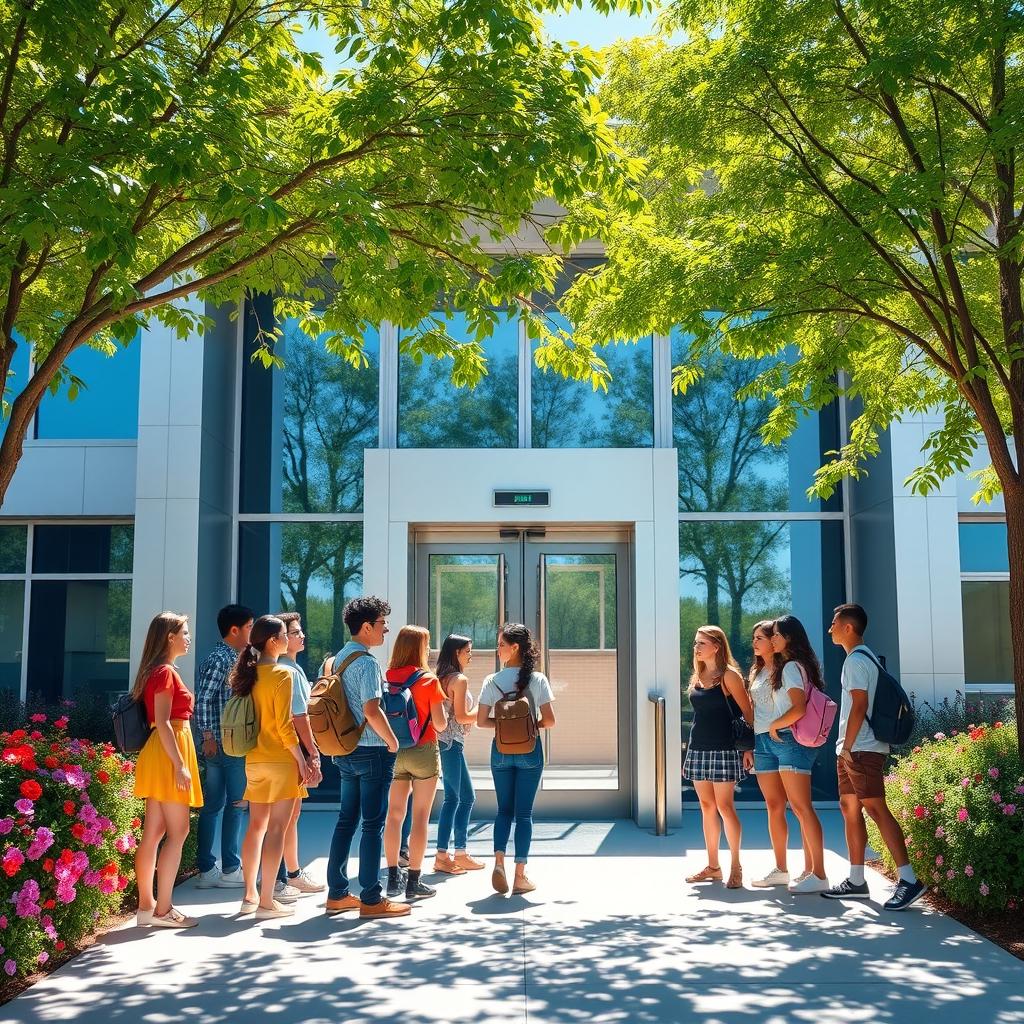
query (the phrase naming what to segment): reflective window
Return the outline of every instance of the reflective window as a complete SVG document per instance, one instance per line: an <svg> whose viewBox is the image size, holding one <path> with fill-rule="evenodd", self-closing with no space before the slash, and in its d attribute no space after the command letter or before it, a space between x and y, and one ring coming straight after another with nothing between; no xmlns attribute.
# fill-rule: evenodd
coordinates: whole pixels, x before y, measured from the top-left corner
<svg viewBox="0 0 1024 1024"><path fill-rule="evenodd" d="M362 523L279 523L243 522L240 526L239 568L239 602L253 608L257 615L284 610L295 610L301 615L306 636L306 651L299 660L310 673L315 673L326 654L336 652L348 640L341 614L345 603L359 593L362 583Z"/></svg>
<svg viewBox="0 0 1024 1024"><path fill-rule="evenodd" d="M1012 653L1010 636L1009 581L965 581L961 583L962 596L965 666L965 682L974 684L997 683L1013 683Z"/></svg>
<svg viewBox="0 0 1024 1024"><path fill-rule="evenodd" d="M0 691L6 691L15 695L20 694L24 615L24 591L25 583L21 581L0 581Z"/></svg>
<svg viewBox="0 0 1024 1024"><path fill-rule="evenodd" d="M481 554L477 555L429 555L429 627L432 648L438 652L446 636L452 633L468 636L473 642L479 662L493 666L493 658L485 659L480 651L493 651L499 624L499 602L500 568L498 555Z"/></svg>
<svg viewBox="0 0 1024 1024"><path fill-rule="evenodd" d="M0 573L24 573L26 569L27 527L23 526L0 526Z"/></svg>
<svg viewBox="0 0 1024 1024"><path fill-rule="evenodd" d="M135 439L138 435L139 385L141 339L137 337L124 349L118 348L114 356L108 356L86 345L73 352L66 362L66 368L85 383L73 401L68 398L68 383L64 384L57 394L46 393L40 405L37 417L36 436L41 439Z"/></svg>
<svg viewBox="0 0 1024 1024"><path fill-rule="evenodd" d="M488 371L475 387L457 387L451 380L452 362L425 355L419 363L408 353L401 354L399 371L398 446L405 448L513 448L518 446L518 354L519 320L502 317L491 336L482 342ZM470 340L465 314L457 313L447 322L448 333L460 343ZM403 337L400 333L399 342L401 348Z"/></svg>
<svg viewBox="0 0 1024 1024"><path fill-rule="evenodd" d="M607 391L595 391L589 382L568 379L551 370L544 371L533 365L531 370L532 446L538 448L578 448L591 447L614 448L649 447L653 445L653 343L650 337L633 344L612 344L598 353L607 364L612 377ZM546 314L554 327L570 330L569 322L556 310Z"/></svg>
<svg viewBox="0 0 1024 1024"><path fill-rule="evenodd" d="M838 448L838 414L834 408L802 418L786 443L773 447L762 442L761 431L773 407L771 399L748 398L740 402L735 396L775 363L777 358L741 359L726 355L707 354L699 361L704 374L682 394L673 394L673 442L679 453L679 507L681 511L781 511L840 510L841 500L838 490L828 502L809 501L806 492L823 460L823 453ZM677 330L672 333L672 366L688 363L691 336Z"/></svg>
<svg viewBox="0 0 1024 1024"><path fill-rule="evenodd" d="M282 324L283 336L274 350L286 363L283 369L267 369L247 358L253 351L251 337L246 343L242 400L242 453L240 506L241 512L359 512L363 504L363 450L378 444L379 336L375 329L365 332L362 349L369 363L358 369L327 349L324 338L312 338L300 331L297 321L289 319Z"/></svg>
<svg viewBox="0 0 1024 1024"><path fill-rule="evenodd" d="M1005 523L968 523L960 522L959 529L960 566L962 572L980 573L989 572L1009 572L1009 559L1007 543L1007 528Z"/></svg>
<svg viewBox="0 0 1024 1024"><path fill-rule="evenodd" d="M40 693L47 702L55 702L62 697L73 698L77 694L98 696L111 701L129 688L129 658L132 584L130 580L76 581L37 580L32 582L29 636L28 688L30 694Z"/></svg>
<svg viewBox="0 0 1024 1024"><path fill-rule="evenodd" d="M841 522L733 521L727 522L680 522L680 610L681 652L680 671L684 705L687 709L684 742L690 725L686 689L692 670L692 643L696 630L705 623L721 626L745 677L752 662L751 635L755 622L791 613L799 617L824 667L827 687L837 700L841 654L826 635L834 607L845 600ZM835 799L835 767L833 758L819 758L814 777L816 792L824 798ZM747 779L742 793L757 799L757 783Z"/></svg>
<svg viewBox="0 0 1024 1024"><path fill-rule="evenodd" d="M132 525L38 525L34 527L32 568L34 573L128 573L132 572L134 532Z"/></svg>

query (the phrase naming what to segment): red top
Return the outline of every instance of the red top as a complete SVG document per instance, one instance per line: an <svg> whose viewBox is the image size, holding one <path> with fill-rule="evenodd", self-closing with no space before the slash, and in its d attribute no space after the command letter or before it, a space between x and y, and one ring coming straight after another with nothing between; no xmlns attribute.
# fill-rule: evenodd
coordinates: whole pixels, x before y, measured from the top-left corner
<svg viewBox="0 0 1024 1024"><path fill-rule="evenodd" d="M148 719L151 724L155 723L155 698L158 693L171 693L170 720L187 720L192 717L194 702L193 695L172 666L164 664L153 668L147 677L143 692L143 697Z"/></svg>
<svg viewBox="0 0 1024 1024"><path fill-rule="evenodd" d="M431 721L430 709L433 704L443 703L445 695L437 677L428 670L409 688L422 729L419 746L437 740L437 733ZM422 670L419 666L405 666L399 668L389 669L386 674L386 680L391 683L405 683L413 673Z"/></svg>

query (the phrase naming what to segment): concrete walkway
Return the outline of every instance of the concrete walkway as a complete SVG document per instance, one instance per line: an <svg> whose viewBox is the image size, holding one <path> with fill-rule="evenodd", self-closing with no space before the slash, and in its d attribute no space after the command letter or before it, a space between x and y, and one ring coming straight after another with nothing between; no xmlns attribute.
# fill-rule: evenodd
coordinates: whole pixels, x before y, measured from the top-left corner
<svg viewBox="0 0 1024 1024"><path fill-rule="evenodd" d="M888 891L884 878L869 871L873 902L839 905L814 897L793 898L783 891L727 890L721 885L687 887L680 879L705 863L697 813L688 810L685 828L660 840L627 823L537 823L531 874L540 888L528 898L500 898L489 891L489 871L439 880L439 894L398 923L325 918L319 897L304 897L295 918L263 925L234 917L238 904L234 890L198 890L192 881L179 888L175 904L203 921L190 933L120 928L1 1010L2 1022L89 1024L255 1021L264 1016L272 1024L471 1022L482 1024L725 1022L848 1024L968 1019L980 1024L1024 1022L1024 963L942 915L917 908L902 914L886 914L880 906ZM322 877L334 815L312 811L302 820L302 848L315 876ZM744 812L747 884L771 866L762 812ZM838 880L845 871L839 812L825 811L829 871ZM480 857L489 854L490 825L479 825L470 848Z"/></svg>

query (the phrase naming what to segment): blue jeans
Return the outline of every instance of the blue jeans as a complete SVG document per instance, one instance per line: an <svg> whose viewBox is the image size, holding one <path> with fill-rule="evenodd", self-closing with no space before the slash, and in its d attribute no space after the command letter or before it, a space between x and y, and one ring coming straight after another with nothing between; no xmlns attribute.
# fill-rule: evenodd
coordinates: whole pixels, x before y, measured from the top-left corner
<svg viewBox="0 0 1024 1024"><path fill-rule="evenodd" d="M466 850L468 839L468 827L475 800L475 794L462 743L453 742L448 746L440 745L444 799L439 813L437 835L437 851L448 851L450 836L454 825L455 850Z"/></svg>
<svg viewBox="0 0 1024 1024"><path fill-rule="evenodd" d="M196 861L201 872L210 871L217 863L213 850L217 821L223 810L221 825L221 872L230 873L240 868L241 827L246 808L235 805L243 800L246 786L245 758L226 755L218 745L218 753L211 757L204 757L205 773L203 788L204 805L199 812L197 834L198 852Z"/></svg>
<svg viewBox="0 0 1024 1024"><path fill-rule="evenodd" d="M496 743L492 743L491 768L496 792L497 812L494 827L494 852L505 854L514 818L515 822L514 852L516 864L527 863L532 837L532 812L536 794L540 785L544 764L542 740L538 737L533 751L526 754L503 754L498 751Z"/></svg>
<svg viewBox="0 0 1024 1024"><path fill-rule="evenodd" d="M379 879L382 850L382 836L387 813L389 788L393 779L396 756L383 747L358 747L351 755L332 758L340 773L340 810L330 848L327 869L328 897L336 900L349 894L348 861L352 840L361 820L362 828L359 852L359 870L358 879L361 889L360 900L369 906L379 903L382 897L382 887Z"/></svg>

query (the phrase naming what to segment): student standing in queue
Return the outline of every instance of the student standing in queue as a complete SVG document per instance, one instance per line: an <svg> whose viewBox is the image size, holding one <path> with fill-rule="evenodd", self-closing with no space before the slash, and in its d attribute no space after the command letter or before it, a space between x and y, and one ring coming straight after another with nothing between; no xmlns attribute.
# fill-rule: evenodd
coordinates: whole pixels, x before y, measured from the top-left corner
<svg viewBox="0 0 1024 1024"><path fill-rule="evenodd" d="M510 890L505 871L505 857L513 822L515 826L514 852L515 868L512 890L515 895L533 891L536 887L525 873L532 839L533 807L544 769L543 745L539 730L554 728L553 695L549 681L543 674L534 670L539 651L530 630L523 624L509 623L502 627L497 640L497 650L502 669L486 678L480 695L477 719L477 726L497 731L491 752L491 769L497 798L497 813L494 826L494 846L495 864L492 874L492 887L502 895ZM495 705L523 698L527 701L533 722L534 741L531 749L518 753L504 753L499 750L499 737L495 714Z"/></svg>

